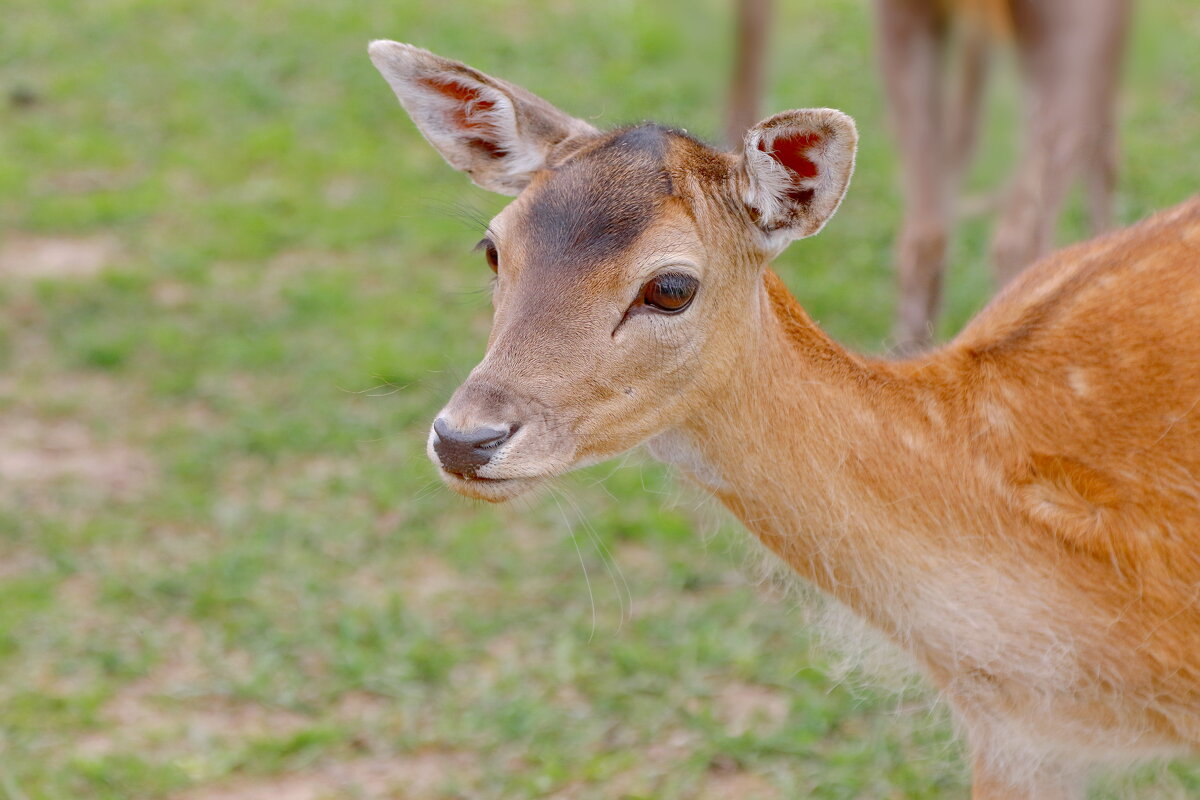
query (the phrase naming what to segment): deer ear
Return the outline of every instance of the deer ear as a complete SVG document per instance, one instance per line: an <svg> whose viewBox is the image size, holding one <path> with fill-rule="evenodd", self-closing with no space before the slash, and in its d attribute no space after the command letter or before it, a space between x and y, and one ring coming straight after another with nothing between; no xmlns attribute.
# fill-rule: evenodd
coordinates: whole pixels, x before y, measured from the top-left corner
<svg viewBox="0 0 1200 800"><path fill-rule="evenodd" d="M803 109L779 113L755 125L744 136L743 166L745 178L743 199L759 227L783 246L788 241L813 235L819 231L836 210L845 192L853 170L857 139L855 124L847 114L831 109Z"/></svg>
<svg viewBox="0 0 1200 800"><path fill-rule="evenodd" d="M569 144L598 133L592 125L568 115L521 88L414 46L380 39L370 44L369 55L425 138L439 151L450 165L467 173L478 186L501 194L516 195L529 183L533 174L574 148Z"/></svg>

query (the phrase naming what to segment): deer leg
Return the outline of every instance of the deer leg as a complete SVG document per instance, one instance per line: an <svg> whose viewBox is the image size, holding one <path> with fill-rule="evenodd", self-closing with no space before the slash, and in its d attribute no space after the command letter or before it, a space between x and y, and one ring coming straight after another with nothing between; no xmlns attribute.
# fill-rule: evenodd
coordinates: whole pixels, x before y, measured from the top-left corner
<svg viewBox="0 0 1200 800"><path fill-rule="evenodd" d="M1025 137L1020 154L1020 162L993 240L992 255L997 284L1004 285L1052 246L1059 213L1073 178L1079 171L1096 119L1095 108L1106 93L1097 90L1103 74L1114 68L1099 66L1110 54L1103 45L1115 4L1125 0L1062 0L1053 4L1034 0L1013 0L1014 34L1025 86ZM1097 179L1098 195L1096 215L1106 216L1110 181L1102 172Z"/></svg>
<svg viewBox="0 0 1200 800"><path fill-rule="evenodd" d="M1101 111L1097 109L1101 118L1094 123L1093 138L1089 143L1086 164L1082 177L1086 199L1089 229L1093 236L1111 228L1114 220L1113 210L1117 171L1118 152L1112 108Z"/></svg>
<svg viewBox="0 0 1200 800"><path fill-rule="evenodd" d="M1074 173L1083 134L1067 107L1069 90L1057 75L1045 75L1033 78L1028 90L1025 140L1019 155L1020 162L1011 185L992 241L991 252L996 283L998 287L1006 284L1052 246L1059 213Z"/></svg>
<svg viewBox="0 0 1200 800"><path fill-rule="evenodd" d="M764 90L768 28L772 14L772 0L736 0L735 7L736 19L736 30L734 66L730 90L729 107L726 129L726 140L730 146L737 146L748 129L759 121L759 106Z"/></svg>
<svg viewBox="0 0 1200 800"><path fill-rule="evenodd" d="M898 144L904 209L904 217L896 248L899 293L897 315L893 334L897 353L910 353L929 345L940 301L948 227L948 167L941 98L941 69L946 33L934 4L912 0L876 0L880 62L891 121Z"/></svg>
<svg viewBox="0 0 1200 800"><path fill-rule="evenodd" d="M979 132L980 111L990 64L990 36L988 31L978 24L971 23L964 26L959 44L961 59L960 77L954 87L947 125L951 162L954 176L952 186L956 189L973 155Z"/></svg>
<svg viewBox="0 0 1200 800"><path fill-rule="evenodd" d="M1106 0L1092 9L1101 11L1097 16L1097 45L1093 50L1092 67L1088 72L1088 77L1092 82L1091 115L1091 136L1084 162L1083 179L1090 229L1093 236L1113 226L1113 199L1118 169L1118 155L1116 113L1117 92L1129 18L1130 3L1126 0Z"/></svg>

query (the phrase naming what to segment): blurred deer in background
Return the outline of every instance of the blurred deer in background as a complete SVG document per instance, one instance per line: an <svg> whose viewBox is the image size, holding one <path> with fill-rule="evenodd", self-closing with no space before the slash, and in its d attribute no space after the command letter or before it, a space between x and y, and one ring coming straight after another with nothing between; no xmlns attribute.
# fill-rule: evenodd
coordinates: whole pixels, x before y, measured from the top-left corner
<svg viewBox="0 0 1200 800"><path fill-rule="evenodd" d="M992 241L991 256L996 284L1001 287L1052 246L1058 217L1068 190L1077 177L1083 181L1090 227L1095 234L1111 226L1117 155L1115 113L1117 83L1130 14L1130 0L875 0L879 59L892 125L899 149L904 216L896 250L899 291L894 338L899 353L927 347L940 304L947 241L959 184L973 151L992 46L998 40L1011 39L1024 85L1024 115L1018 160ZM736 141L755 119L763 80L764 45L770 17L770 0L739 0L737 43L728 136Z"/></svg>

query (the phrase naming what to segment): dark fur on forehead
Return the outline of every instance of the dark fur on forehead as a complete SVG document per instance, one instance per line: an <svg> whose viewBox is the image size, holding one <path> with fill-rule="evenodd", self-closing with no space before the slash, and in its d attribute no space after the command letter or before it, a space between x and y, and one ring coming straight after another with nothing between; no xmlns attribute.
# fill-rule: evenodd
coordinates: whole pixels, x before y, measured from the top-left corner
<svg viewBox="0 0 1200 800"><path fill-rule="evenodd" d="M683 135L657 125L645 124L612 132L554 169L548 180L538 187L526 212L531 239L528 245L532 260L560 270L572 265L584 266L613 257L630 246L655 218L659 205L672 194L673 187L667 163L671 137Z"/></svg>

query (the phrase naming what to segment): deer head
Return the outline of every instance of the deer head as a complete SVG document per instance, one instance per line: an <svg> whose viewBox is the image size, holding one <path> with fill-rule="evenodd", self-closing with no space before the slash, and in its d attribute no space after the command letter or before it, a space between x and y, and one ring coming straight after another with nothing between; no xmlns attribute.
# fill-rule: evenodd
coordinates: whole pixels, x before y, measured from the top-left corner
<svg viewBox="0 0 1200 800"><path fill-rule="evenodd" d="M612 457L678 426L701 405L719 402L728 377L745 361L766 307L762 275L767 263L792 240L816 234L840 203L852 171L857 134L851 118L830 108L778 113L748 130L739 153L721 153L681 131L647 123L603 133L516 86L410 45L376 40L369 54L427 140L453 165L486 189L517 196L490 224L480 247L495 275L493 324L486 355L434 420L427 449L447 485L464 495L492 501L507 500L553 475Z"/></svg>

